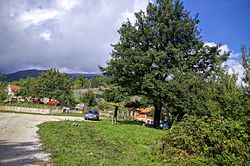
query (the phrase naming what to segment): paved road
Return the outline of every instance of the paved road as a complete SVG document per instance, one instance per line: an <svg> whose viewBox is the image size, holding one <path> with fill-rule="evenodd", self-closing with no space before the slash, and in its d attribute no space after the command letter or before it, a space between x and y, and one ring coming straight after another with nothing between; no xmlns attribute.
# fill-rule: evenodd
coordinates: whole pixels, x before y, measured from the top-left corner
<svg viewBox="0 0 250 166"><path fill-rule="evenodd" d="M29 166L33 165L46 166L51 165L49 162L49 154L41 150L41 145L39 142L38 136L36 132L38 128L35 126L46 121L50 121L73 120L82 120L82 118L72 117L47 116L43 115L18 114L12 113L0 113L0 166Z"/></svg>

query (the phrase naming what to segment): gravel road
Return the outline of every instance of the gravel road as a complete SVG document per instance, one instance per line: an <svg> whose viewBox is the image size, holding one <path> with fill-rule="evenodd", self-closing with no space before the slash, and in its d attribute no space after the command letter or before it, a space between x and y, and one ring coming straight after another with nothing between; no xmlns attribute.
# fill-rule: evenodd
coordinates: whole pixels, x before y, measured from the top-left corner
<svg viewBox="0 0 250 166"><path fill-rule="evenodd" d="M49 154L41 150L41 146L38 136L36 132L38 130L37 125L46 121L50 121L73 120L83 120L83 118L71 117L52 116L40 115L23 114L7 113L0 113L0 166L34 166L32 165L46 166L53 165L49 161Z"/></svg>

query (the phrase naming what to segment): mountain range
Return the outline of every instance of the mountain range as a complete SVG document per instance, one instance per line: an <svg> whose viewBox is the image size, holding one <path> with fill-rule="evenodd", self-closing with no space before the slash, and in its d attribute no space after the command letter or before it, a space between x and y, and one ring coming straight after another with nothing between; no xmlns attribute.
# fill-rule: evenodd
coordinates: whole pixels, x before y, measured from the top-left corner
<svg viewBox="0 0 250 166"><path fill-rule="evenodd" d="M18 80L27 78L28 77L32 77L37 78L41 72L46 72L46 70L28 69L30 70L23 70L8 74L5 75L5 77L4 81L10 82L14 81L18 81ZM101 75L101 73L90 74L82 73L67 73L74 79L79 76L83 76L84 78L91 79L97 76Z"/></svg>

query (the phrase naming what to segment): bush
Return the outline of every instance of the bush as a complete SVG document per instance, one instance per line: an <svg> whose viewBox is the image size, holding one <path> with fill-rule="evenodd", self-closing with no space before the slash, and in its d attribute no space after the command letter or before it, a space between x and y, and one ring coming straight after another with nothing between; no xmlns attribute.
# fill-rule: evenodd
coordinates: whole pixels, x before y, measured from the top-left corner
<svg viewBox="0 0 250 166"><path fill-rule="evenodd" d="M0 88L0 101L5 101L3 100L7 99L7 92L5 90L1 90Z"/></svg>
<svg viewBox="0 0 250 166"><path fill-rule="evenodd" d="M164 155L162 156L170 160L168 161L175 162L177 164L186 163L198 165L210 164L213 165L246 165L250 164L250 144L249 142L250 138L248 134L247 135L247 130L242 123L238 121L225 119L222 117L208 117L206 116L199 118L192 116L186 116L183 121L179 122L177 125L172 127L172 129L167 131L166 137L162 140L160 149L159 153Z"/></svg>

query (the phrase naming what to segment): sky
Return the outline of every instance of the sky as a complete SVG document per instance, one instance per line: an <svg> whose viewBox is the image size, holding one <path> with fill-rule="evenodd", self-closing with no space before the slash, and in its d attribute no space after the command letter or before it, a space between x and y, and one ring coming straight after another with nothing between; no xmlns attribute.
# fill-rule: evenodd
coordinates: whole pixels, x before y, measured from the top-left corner
<svg viewBox="0 0 250 166"><path fill-rule="evenodd" d="M229 73L237 73L240 79L243 74L243 69L240 64L241 56L241 50L242 44L250 48L250 0L196 0L183 0L185 8L190 11L192 16L198 13L200 22L199 25L199 29L201 30L202 40L205 41L208 45L213 46L216 44L222 44L222 50L228 51L232 52L228 60L225 64L229 69ZM239 78L238 83L242 82Z"/></svg>
<svg viewBox="0 0 250 166"><path fill-rule="evenodd" d="M105 66L106 62L110 57L110 53L112 49L110 45L116 43L119 38L117 31L123 22L128 19L135 21L133 13L141 10L145 10L149 0L7 0L0 0L0 72L9 73L25 69L39 69L58 68L64 72L84 72L88 73L95 72L99 72L98 65ZM242 44L250 45L250 0L211 0L207 1L195 0L184 0L184 6L191 11L192 17L195 13L199 13L200 24L198 29L201 29L202 39L207 45L223 44L221 49L227 51L233 51L226 65L230 67L231 72L236 72L242 74L242 68L239 64L240 56L240 48Z"/></svg>

